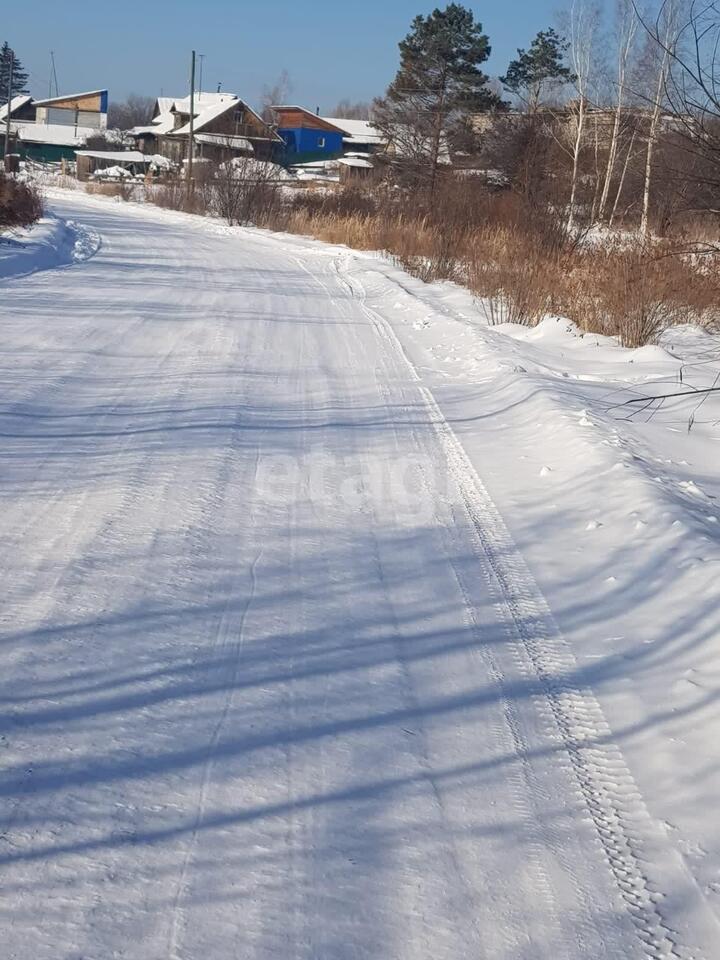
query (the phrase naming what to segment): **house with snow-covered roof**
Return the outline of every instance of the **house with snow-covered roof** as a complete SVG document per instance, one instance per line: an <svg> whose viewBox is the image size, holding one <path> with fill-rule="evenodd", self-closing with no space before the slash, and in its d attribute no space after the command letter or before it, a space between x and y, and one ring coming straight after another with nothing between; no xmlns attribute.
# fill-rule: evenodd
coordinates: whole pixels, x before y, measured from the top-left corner
<svg viewBox="0 0 720 960"><path fill-rule="evenodd" d="M159 98L151 124L129 131L141 152L162 155L179 164L187 157L191 125L196 158L221 161L237 156L253 156L259 159L270 159L282 146L281 138L249 105L234 94L198 92L192 102L189 96L175 99Z"/></svg>
<svg viewBox="0 0 720 960"><path fill-rule="evenodd" d="M108 95L107 90L94 90L39 100L27 96L15 97L10 104L10 138L9 151L18 153L22 156L44 162L74 159L75 150L85 145L89 139L104 132L107 127ZM0 137L5 138L8 108L7 104L0 111Z"/></svg>
<svg viewBox="0 0 720 960"><path fill-rule="evenodd" d="M278 133L285 145L285 155L288 162L298 164L335 158L342 155L345 130L300 105L276 105L271 107Z"/></svg>
<svg viewBox="0 0 720 960"><path fill-rule="evenodd" d="M387 141L380 131L368 120L337 118L324 117L324 120L342 130L344 134L343 139L343 148L345 153L363 153L372 154L381 152L387 147Z"/></svg>
<svg viewBox="0 0 720 960"><path fill-rule="evenodd" d="M348 154L360 154L359 159L368 159L372 154L383 151L386 146L385 138L369 121L324 117L299 105L277 105L272 107L277 129L286 146L286 161L294 165L301 165L314 162L339 159Z"/></svg>

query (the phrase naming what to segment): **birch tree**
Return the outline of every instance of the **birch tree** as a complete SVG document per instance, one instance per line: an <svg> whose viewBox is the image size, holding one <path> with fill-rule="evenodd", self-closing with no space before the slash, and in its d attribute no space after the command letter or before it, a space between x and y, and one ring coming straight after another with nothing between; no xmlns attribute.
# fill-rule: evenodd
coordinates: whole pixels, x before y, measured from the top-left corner
<svg viewBox="0 0 720 960"><path fill-rule="evenodd" d="M622 130L623 113L627 100L628 69L635 49L638 29L638 21L632 0L617 0L616 5L617 69L615 107L613 124L602 191L598 213L601 220L606 219L611 188L618 161L619 143Z"/></svg>
<svg viewBox="0 0 720 960"><path fill-rule="evenodd" d="M655 53L655 81L651 93L651 112L649 124L645 162L642 209L640 230L643 237L649 237L651 231L650 224L650 213L656 149L659 135L671 60L674 38L676 33L679 8L678 0L667 0L662 7L656 23L657 31L655 39L657 43Z"/></svg>
<svg viewBox="0 0 720 960"><path fill-rule="evenodd" d="M673 125L670 138L679 147L680 153L671 172L674 184L679 186L683 196L692 197L693 209L720 216L720 71L718 67L720 48L720 2L716 0L663 0L660 13L653 25L643 18L642 23L654 52L654 86L653 115L658 117L648 139L648 157L646 183L649 204L656 179L654 160L655 147L661 133L661 113L666 110L673 115Z"/></svg>
<svg viewBox="0 0 720 960"><path fill-rule="evenodd" d="M575 229L578 215L578 197L580 161L585 139L589 98L596 52L595 47L598 37L601 15L599 7L591 0L573 0L568 19L571 67L575 80L576 95L573 105L575 116L574 133L572 149L572 167L570 197L568 207L567 226L569 233Z"/></svg>

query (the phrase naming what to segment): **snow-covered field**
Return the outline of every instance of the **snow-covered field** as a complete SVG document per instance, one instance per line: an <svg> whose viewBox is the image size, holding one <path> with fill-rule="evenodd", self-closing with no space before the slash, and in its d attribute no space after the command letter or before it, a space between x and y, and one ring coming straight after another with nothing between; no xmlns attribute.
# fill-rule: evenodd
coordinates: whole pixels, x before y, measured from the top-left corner
<svg viewBox="0 0 720 960"><path fill-rule="evenodd" d="M720 372L718 340L696 330L674 330L660 346L631 353L551 318L535 330L487 327L470 295L450 285L425 286L374 256L58 190L52 197L55 237L35 235L58 254L0 251L0 530L3 601L0 611L0 941L7 960L224 960L228 957L288 960L635 960L720 958L720 603L720 404L714 394L628 405L625 400L711 386Z"/></svg>

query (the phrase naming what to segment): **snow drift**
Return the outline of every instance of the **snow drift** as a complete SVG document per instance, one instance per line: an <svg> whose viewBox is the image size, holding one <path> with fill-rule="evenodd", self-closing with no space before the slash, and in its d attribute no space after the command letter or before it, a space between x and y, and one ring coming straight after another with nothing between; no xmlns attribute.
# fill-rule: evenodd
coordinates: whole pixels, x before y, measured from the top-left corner
<svg viewBox="0 0 720 960"><path fill-rule="evenodd" d="M42 270L68 265L88 259L96 253L100 245L100 239L98 235L82 225L53 216L46 216L30 228L8 230L0 234L0 281L27 275Z"/></svg>

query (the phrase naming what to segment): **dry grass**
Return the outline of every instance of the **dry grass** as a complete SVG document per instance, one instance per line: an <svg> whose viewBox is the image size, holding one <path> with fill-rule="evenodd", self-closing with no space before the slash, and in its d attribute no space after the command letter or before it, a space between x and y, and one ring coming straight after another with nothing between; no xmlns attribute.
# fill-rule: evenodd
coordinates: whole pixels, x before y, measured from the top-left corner
<svg viewBox="0 0 720 960"><path fill-rule="evenodd" d="M441 215L401 213L384 203L375 204L339 193L326 198L299 198L291 212L267 224L275 228L362 250L383 250L414 276L428 282L447 279L464 284L478 296L490 323L510 322L533 326L549 313L566 316L584 330L617 337L624 346L635 347L655 342L664 329L674 324L692 322L709 326L716 325L720 317L720 294L714 267L699 270L683 247L667 241L586 246L582 236L568 236L562 224L548 214L528 211L511 194L484 198L482 203L455 205Z"/></svg>
<svg viewBox="0 0 720 960"><path fill-rule="evenodd" d="M118 198L124 201L129 201L132 197L135 185L124 181L110 182L99 182L89 181L86 185L86 192L92 195L105 196L105 197Z"/></svg>
<svg viewBox="0 0 720 960"><path fill-rule="evenodd" d="M572 265L563 283L565 313L575 319L587 330L618 336L623 346L634 347L655 342L663 331L672 325L693 322L709 326L715 324L720 313L720 291L714 278L714 272L698 271L686 257L667 242L638 244L617 249L612 246L581 254Z"/></svg>

